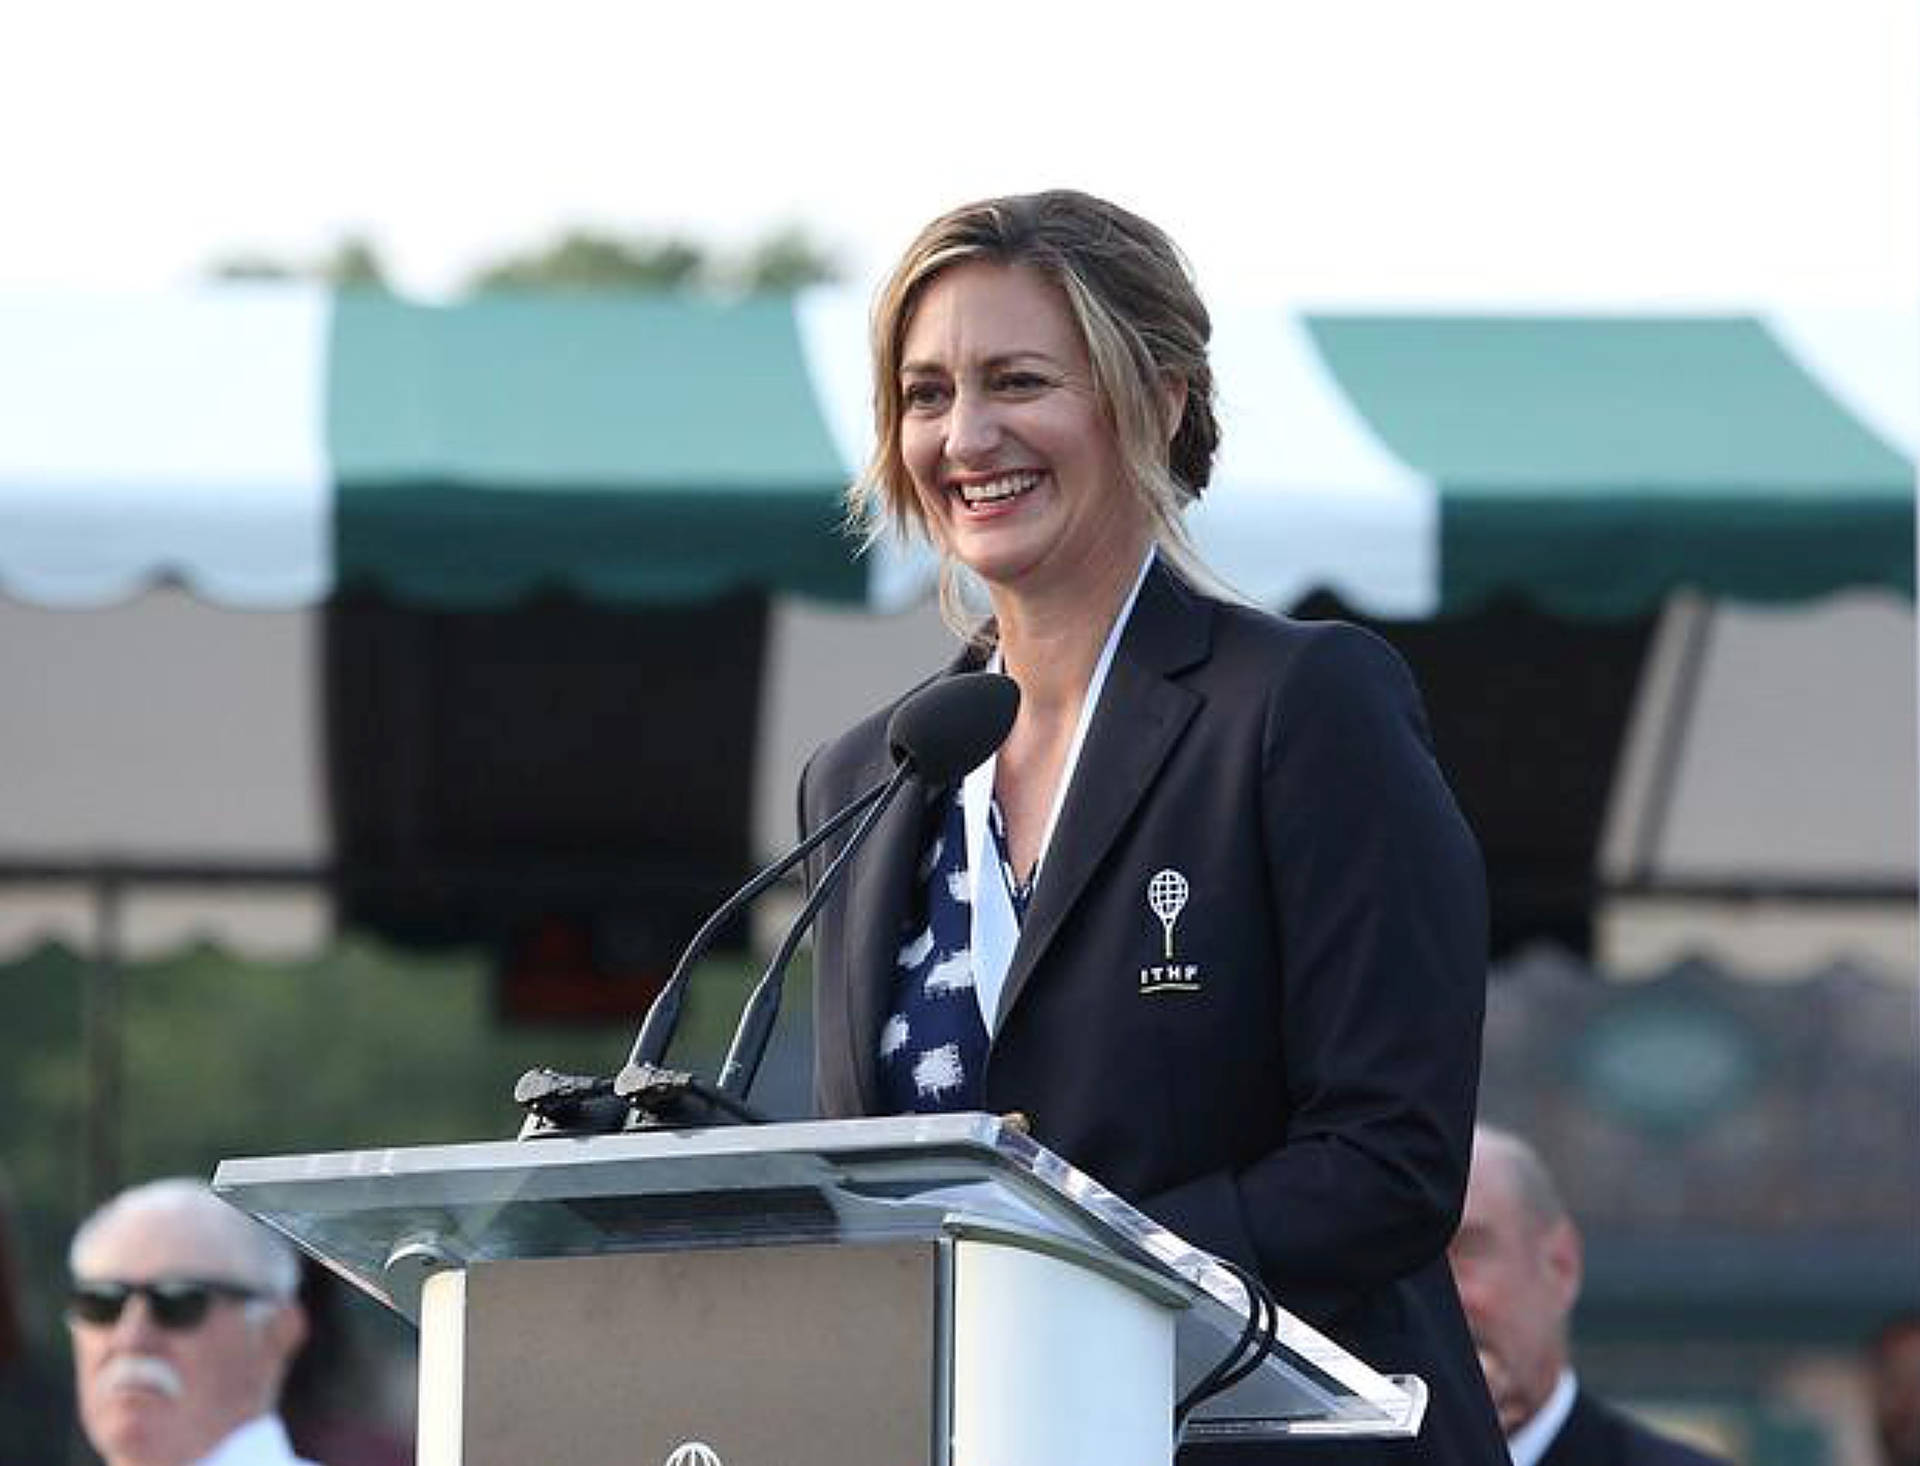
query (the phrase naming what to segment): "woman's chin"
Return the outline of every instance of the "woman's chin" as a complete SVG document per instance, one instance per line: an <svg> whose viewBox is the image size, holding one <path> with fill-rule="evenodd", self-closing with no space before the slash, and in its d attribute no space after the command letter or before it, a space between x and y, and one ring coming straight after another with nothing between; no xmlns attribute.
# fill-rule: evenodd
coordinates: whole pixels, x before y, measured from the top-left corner
<svg viewBox="0 0 1920 1466"><path fill-rule="evenodd" d="M993 586L1010 586L1020 583L1046 558L1044 537L1031 533L1032 526L1015 524L1001 518L997 520L950 526L947 542L951 555L976 577Z"/></svg>

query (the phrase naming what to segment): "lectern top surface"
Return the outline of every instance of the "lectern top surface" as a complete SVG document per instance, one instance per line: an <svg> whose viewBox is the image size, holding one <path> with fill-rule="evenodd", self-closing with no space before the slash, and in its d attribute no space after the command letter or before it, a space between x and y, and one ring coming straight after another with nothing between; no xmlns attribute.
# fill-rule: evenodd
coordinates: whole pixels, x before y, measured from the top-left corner
<svg viewBox="0 0 1920 1466"><path fill-rule="evenodd" d="M1181 1312L1178 1333L1182 1376L1197 1380L1239 1335L1249 1303L1242 1285L1227 1270L1022 1133L985 1114L950 1114L473 1143L224 1161L213 1179L216 1190L388 1306L416 1319L420 1284L432 1271L503 1259L814 1242L839 1244L977 1234L1065 1255L1108 1270ZM1335 1429L1359 1421L1417 1424L1421 1397L1376 1373L1283 1311L1279 1357L1201 1412L1219 1419L1318 1419Z"/></svg>

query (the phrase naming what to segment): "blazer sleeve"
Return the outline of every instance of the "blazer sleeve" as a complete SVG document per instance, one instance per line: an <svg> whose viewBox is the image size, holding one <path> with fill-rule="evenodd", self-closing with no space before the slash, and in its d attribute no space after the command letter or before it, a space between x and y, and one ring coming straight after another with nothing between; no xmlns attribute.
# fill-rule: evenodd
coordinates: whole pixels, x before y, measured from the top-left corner
<svg viewBox="0 0 1920 1466"><path fill-rule="evenodd" d="M1205 1175L1150 1200L1146 1208L1195 1241L1255 1266L1290 1308L1324 1318L1349 1300L1440 1257L1457 1223L1464 1193L1478 1080L1485 995L1487 920L1482 858L1431 753L1425 719L1410 673L1386 642L1356 627L1320 626L1269 691L1262 751L1263 830L1269 897L1280 941L1283 1045L1289 1114L1281 1144L1237 1172Z"/></svg>

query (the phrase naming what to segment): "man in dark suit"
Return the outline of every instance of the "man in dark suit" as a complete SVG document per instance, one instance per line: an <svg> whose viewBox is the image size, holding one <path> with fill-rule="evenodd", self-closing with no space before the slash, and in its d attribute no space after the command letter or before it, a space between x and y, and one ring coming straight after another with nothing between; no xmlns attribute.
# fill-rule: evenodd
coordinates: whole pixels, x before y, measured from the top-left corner
<svg viewBox="0 0 1920 1466"><path fill-rule="evenodd" d="M1546 1168L1533 1148L1512 1133L1483 1125L1476 1128L1463 1220L1448 1256L1514 1466L1723 1466L1716 1458L1651 1431L1580 1387L1571 1367L1568 1323L1582 1283L1582 1240Z"/></svg>
<svg viewBox="0 0 1920 1466"><path fill-rule="evenodd" d="M1880 1451L1879 1466L1920 1466L1920 1310L1908 1309L1885 1321L1869 1339L1867 1354L1875 1436Z"/></svg>

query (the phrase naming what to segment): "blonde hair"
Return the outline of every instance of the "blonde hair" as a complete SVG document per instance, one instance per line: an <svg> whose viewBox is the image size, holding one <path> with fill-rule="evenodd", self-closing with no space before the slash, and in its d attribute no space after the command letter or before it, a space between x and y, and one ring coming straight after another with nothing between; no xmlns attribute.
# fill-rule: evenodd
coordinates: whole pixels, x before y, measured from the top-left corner
<svg viewBox="0 0 1920 1466"><path fill-rule="evenodd" d="M900 451L899 434L904 408L900 369L907 328L922 297L934 278L960 263L982 262L1031 268L1058 288L1087 348L1096 396L1114 433L1128 488L1138 499L1160 554L1181 577L1201 589L1239 599L1201 560L1184 525L1183 513L1209 483L1220 436L1208 348L1212 324L1185 262L1170 239L1153 224L1107 201L1076 191L1058 190L968 203L930 222L911 243L877 297L871 321L875 447L870 462L848 492L848 517L868 548L886 536L934 541ZM951 625L968 634L953 561L943 554L941 603ZM1176 383L1186 390L1182 417L1169 442L1164 417L1167 386Z"/></svg>

